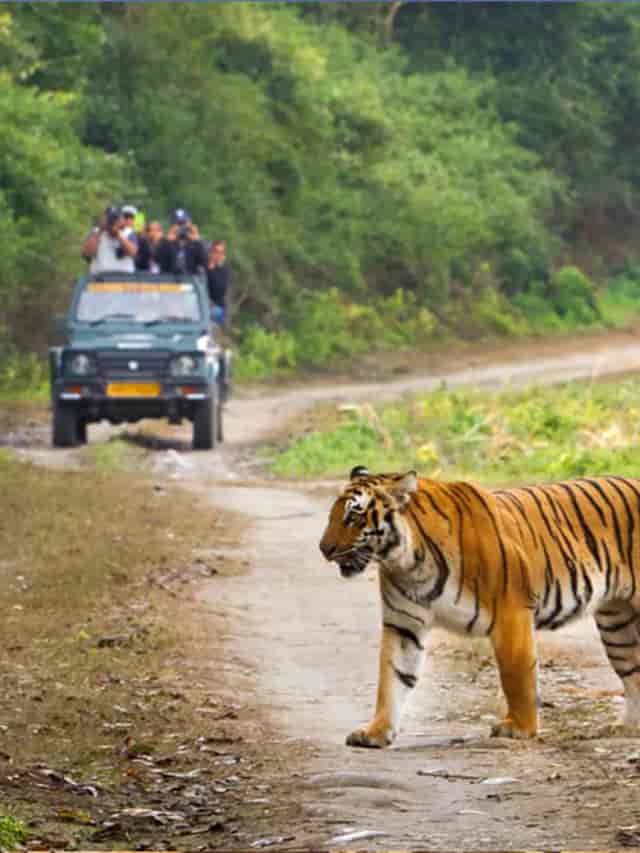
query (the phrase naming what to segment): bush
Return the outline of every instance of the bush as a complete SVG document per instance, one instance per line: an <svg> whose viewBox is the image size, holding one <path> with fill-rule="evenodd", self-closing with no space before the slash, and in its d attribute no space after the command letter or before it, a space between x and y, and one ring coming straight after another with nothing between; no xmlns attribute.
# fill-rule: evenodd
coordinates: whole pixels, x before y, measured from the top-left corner
<svg viewBox="0 0 640 853"><path fill-rule="evenodd" d="M326 291L304 293L298 301L291 324L292 335L295 339L296 359L299 364L316 367L324 366L337 357L352 354L363 349L363 342L350 334L349 326L350 320L348 309L337 289L332 288Z"/></svg>
<svg viewBox="0 0 640 853"><path fill-rule="evenodd" d="M552 278L549 293L552 304L559 315L568 319L574 325L590 325L600 319L600 312L595 297L595 288L589 278L576 267L571 266L560 269Z"/></svg>
<svg viewBox="0 0 640 853"><path fill-rule="evenodd" d="M486 287L473 302L473 308L474 320L483 330L500 335L523 335L529 331L526 321L522 318L496 289Z"/></svg>
<svg viewBox="0 0 640 853"><path fill-rule="evenodd" d="M382 351L406 347L418 347L432 338L437 329L437 321L428 309L419 305L415 296L398 289L389 297L380 299L369 305L353 303L344 298L336 288L299 294L291 311L292 319L287 330L276 332L268 332L257 326L250 326L243 335L239 353L237 373L240 378L257 379L290 372L299 367L325 367L335 365L339 360L366 351Z"/></svg>
<svg viewBox="0 0 640 853"><path fill-rule="evenodd" d="M27 832L23 822L11 816L5 815L0 815L0 850L12 850L27 840Z"/></svg>
<svg viewBox="0 0 640 853"><path fill-rule="evenodd" d="M564 319L559 315L547 294L545 286L542 282L534 282L527 291L516 295L512 301L515 307L521 311L524 316L531 331L537 333L569 331L571 327L570 321Z"/></svg>
<svg viewBox="0 0 640 853"><path fill-rule="evenodd" d="M261 379L292 371L297 366L296 357L296 343L291 333L285 331L277 332L269 332L256 325L248 329L241 344L235 371L239 379Z"/></svg>
<svg viewBox="0 0 640 853"><path fill-rule="evenodd" d="M526 292L532 280L536 277L534 260L530 255L519 248L515 247L507 252L500 265L501 276L503 281L502 290L509 297Z"/></svg>
<svg viewBox="0 0 640 853"><path fill-rule="evenodd" d="M601 313L606 324L612 326L618 326L625 325L633 316L638 314L640 310L640 269L617 276L602 293L599 299Z"/></svg>
<svg viewBox="0 0 640 853"><path fill-rule="evenodd" d="M5 353L4 364L0 368L0 397L7 399L45 399L49 393L49 379L47 365L33 353L21 354L12 349Z"/></svg>

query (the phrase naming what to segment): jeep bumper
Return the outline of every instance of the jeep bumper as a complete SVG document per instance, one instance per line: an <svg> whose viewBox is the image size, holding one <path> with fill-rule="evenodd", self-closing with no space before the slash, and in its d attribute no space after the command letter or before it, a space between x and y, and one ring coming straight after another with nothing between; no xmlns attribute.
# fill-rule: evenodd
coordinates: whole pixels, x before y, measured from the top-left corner
<svg viewBox="0 0 640 853"><path fill-rule="evenodd" d="M192 419L196 408L200 402L208 399L211 393L210 386L201 376L177 381L163 381L133 382L129 379L120 381L115 379L107 381L94 379L57 379L52 387L53 399L57 404L70 407L89 422L99 421L105 419L113 423L134 422L146 418L167 418L173 423L179 423L183 418Z"/></svg>

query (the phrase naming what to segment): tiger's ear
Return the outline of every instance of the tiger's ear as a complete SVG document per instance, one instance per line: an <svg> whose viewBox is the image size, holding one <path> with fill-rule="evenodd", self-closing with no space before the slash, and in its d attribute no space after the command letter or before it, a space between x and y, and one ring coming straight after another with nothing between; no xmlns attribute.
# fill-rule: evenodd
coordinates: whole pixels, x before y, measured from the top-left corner
<svg viewBox="0 0 640 853"><path fill-rule="evenodd" d="M365 466L359 465L351 469L350 475L350 480L356 479L360 477L364 477L369 475L369 469Z"/></svg>
<svg viewBox="0 0 640 853"><path fill-rule="evenodd" d="M411 470L393 482L391 486L388 490L393 497L398 501L401 506L405 506L409 501L411 494L417 490L418 482L416 471Z"/></svg>

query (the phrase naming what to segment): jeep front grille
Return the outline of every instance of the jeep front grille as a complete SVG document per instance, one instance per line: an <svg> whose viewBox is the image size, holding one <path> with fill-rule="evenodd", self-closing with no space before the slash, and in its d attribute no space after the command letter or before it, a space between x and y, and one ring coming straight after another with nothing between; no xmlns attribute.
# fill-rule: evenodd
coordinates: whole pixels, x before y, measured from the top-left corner
<svg viewBox="0 0 640 853"><path fill-rule="evenodd" d="M147 379L162 377L167 374L170 355L168 351L115 350L111 351L104 351L97 353L98 374L106 379L126 377L132 379L138 378Z"/></svg>

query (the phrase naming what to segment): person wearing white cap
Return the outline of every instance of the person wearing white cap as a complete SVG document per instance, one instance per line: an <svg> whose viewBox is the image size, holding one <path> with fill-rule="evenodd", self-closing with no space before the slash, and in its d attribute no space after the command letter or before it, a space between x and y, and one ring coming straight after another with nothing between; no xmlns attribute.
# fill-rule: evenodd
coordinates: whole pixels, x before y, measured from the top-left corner
<svg viewBox="0 0 640 853"><path fill-rule="evenodd" d="M207 264L207 252L196 225L192 222L190 214L184 208L177 208L172 215L172 223L165 237L160 241L156 254L156 258L162 272L173 274L196 274L205 272Z"/></svg>

